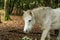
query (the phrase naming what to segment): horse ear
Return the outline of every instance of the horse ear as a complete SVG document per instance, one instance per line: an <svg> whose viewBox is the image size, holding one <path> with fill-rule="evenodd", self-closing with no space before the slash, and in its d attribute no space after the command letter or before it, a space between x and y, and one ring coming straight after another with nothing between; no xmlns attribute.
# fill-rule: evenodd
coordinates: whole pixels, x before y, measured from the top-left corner
<svg viewBox="0 0 60 40"><path fill-rule="evenodd" d="M21 13L22 13L22 17L25 12L24 9Z"/></svg>
<svg viewBox="0 0 60 40"><path fill-rule="evenodd" d="M32 13L31 10L29 14L32 16Z"/></svg>

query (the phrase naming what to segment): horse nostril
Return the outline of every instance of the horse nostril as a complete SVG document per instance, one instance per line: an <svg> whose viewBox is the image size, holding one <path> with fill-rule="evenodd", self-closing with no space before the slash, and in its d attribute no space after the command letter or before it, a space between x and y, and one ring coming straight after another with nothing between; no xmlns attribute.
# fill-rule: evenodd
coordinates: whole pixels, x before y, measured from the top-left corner
<svg viewBox="0 0 60 40"><path fill-rule="evenodd" d="M25 33L28 33L28 30L24 30Z"/></svg>
<svg viewBox="0 0 60 40"><path fill-rule="evenodd" d="M26 32L28 32L27 29Z"/></svg>

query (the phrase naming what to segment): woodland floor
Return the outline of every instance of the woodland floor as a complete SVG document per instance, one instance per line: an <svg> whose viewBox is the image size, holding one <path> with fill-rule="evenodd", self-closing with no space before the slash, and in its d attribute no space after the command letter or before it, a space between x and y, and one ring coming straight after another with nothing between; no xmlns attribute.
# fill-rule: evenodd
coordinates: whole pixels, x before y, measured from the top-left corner
<svg viewBox="0 0 60 40"><path fill-rule="evenodd" d="M36 36L36 34L38 35L39 33L41 33L41 31L39 27L39 24L35 24L34 27L32 30L29 34L26 34L23 32L23 28L24 28L24 22L21 16L10 16L11 17L11 20L8 21L4 21L4 22L0 23L0 40L21 40L22 37L20 36L29 35L31 36L31 33L37 33L35 34L36 37L38 38L39 36ZM56 40L56 34L54 34L54 31L51 31L51 40ZM33 38L34 36L32 36ZM22 35L21 34L22 34ZM33 34L32 35L33 35ZM38 40L39 40L39 39Z"/></svg>

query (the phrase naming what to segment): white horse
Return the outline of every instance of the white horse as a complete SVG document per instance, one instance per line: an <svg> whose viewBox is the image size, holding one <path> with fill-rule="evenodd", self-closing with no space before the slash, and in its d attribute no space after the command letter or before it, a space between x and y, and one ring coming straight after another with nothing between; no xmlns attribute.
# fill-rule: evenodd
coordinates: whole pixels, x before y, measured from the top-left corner
<svg viewBox="0 0 60 40"><path fill-rule="evenodd" d="M30 10L24 11L23 18L25 23L24 28L24 32L27 33L30 31L31 31L32 28L35 23L39 23L40 25L41 30L43 30L41 38L41 40L45 40L45 39L48 35L49 39L47 40L50 40L50 36L49 35L50 30L60 29L60 8L54 9L53 9L49 7L40 7L36 8L32 10ZM60 40L60 37L59 39L60 35L60 33L59 31L59 37L58 35L57 40Z"/></svg>

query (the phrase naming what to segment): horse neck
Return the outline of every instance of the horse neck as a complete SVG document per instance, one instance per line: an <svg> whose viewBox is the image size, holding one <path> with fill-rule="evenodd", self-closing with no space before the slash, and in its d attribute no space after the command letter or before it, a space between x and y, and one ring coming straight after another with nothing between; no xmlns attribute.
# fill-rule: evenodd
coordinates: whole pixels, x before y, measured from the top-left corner
<svg viewBox="0 0 60 40"><path fill-rule="evenodd" d="M34 9L33 11L32 9L33 16L35 20L36 23L43 23L43 19L46 17L47 11L48 10L50 9Z"/></svg>
<svg viewBox="0 0 60 40"><path fill-rule="evenodd" d="M35 23L40 23L38 24L42 23L42 19L41 18L43 17L39 16L42 14L38 13L40 14L34 13L33 14L33 18L35 21Z"/></svg>

